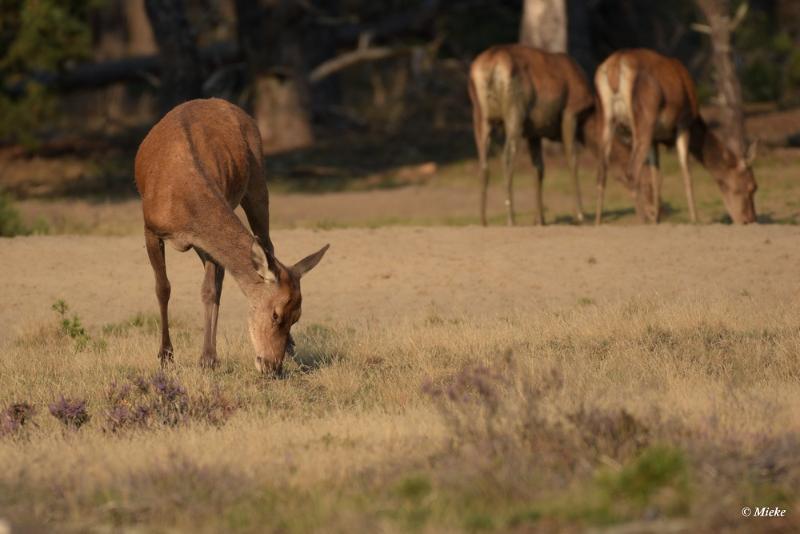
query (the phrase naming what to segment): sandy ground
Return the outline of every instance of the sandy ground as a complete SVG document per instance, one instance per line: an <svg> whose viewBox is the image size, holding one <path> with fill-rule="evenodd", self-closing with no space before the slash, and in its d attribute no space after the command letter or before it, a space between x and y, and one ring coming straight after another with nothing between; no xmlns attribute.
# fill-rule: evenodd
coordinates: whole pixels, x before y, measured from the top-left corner
<svg viewBox="0 0 800 534"><path fill-rule="evenodd" d="M329 242L332 248L319 267L304 279L304 323L360 319L386 321L401 316L424 319L435 316L463 315L496 317L511 313L598 304L639 296L674 299L684 295L708 297L737 295L745 306L748 299L764 299L775 303L800 297L800 228L788 226L664 226L656 227L525 227L513 229L498 227L345 229L341 230L285 230L273 232L278 254L285 263L293 261ZM138 312L155 313L157 309L150 267L141 237L43 236L0 240L0 293L5 297L0 312L0 343L9 342L27 328L56 320L50 304L63 298L90 328L129 318ZM199 289L202 272L197 255L168 249L167 259L172 288L171 311L178 320L194 321L200 329ZM221 312L222 332L238 335L244 330L245 300L232 278L227 277Z"/></svg>

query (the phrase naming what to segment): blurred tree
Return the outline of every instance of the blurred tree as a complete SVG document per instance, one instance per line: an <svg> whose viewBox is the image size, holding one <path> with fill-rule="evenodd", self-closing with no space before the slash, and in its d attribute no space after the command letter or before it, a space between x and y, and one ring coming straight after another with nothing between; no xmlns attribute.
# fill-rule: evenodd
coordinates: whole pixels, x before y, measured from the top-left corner
<svg viewBox="0 0 800 534"><path fill-rule="evenodd" d="M309 86L305 71L305 59L302 39L306 12L300 3L288 0L236 0L238 40L248 66L251 111L259 127L265 154L305 147L313 143L314 138L311 124Z"/></svg>
<svg viewBox="0 0 800 534"><path fill-rule="evenodd" d="M567 36L567 9L566 0L524 0L520 29L520 43L553 52L566 52L568 43Z"/></svg>
<svg viewBox="0 0 800 534"><path fill-rule="evenodd" d="M202 97L203 76L202 66L193 31L187 19L183 0L145 0L146 9L160 53L161 73L161 83L160 94L162 111L165 112L184 101Z"/></svg>
<svg viewBox="0 0 800 534"><path fill-rule="evenodd" d="M746 14L747 4L741 4L735 19L732 15L730 0L697 0L698 5L703 12L709 24L706 28L699 28L706 30L710 34L713 48L712 60L714 67L714 75L721 112L721 121L725 129L729 147L735 154L741 158L745 156L746 148L744 119L741 86L734 66L731 35Z"/></svg>

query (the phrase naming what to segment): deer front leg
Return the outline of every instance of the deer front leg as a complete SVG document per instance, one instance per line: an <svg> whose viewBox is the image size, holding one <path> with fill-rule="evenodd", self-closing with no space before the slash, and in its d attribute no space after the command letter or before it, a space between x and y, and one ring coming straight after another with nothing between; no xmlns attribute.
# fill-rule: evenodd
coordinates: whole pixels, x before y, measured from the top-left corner
<svg viewBox="0 0 800 534"><path fill-rule="evenodd" d="M595 217L595 225L600 225L602 220L604 198L604 194L607 178L607 170L610 163L613 139L614 127L610 121L604 120L602 124L602 129L599 159L597 177L597 193Z"/></svg>
<svg viewBox="0 0 800 534"><path fill-rule="evenodd" d="M521 138L521 126L506 121L506 139L504 149L503 160L504 172L506 183L506 192L507 224L514 227L515 222L513 193L513 184L514 166L518 142Z"/></svg>
<svg viewBox="0 0 800 534"><path fill-rule="evenodd" d="M697 219L692 180L688 165L689 129L678 130L676 141L676 148L683 177L684 185L690 216L691 222L696 223Z"/></svg>
<svg viewBox="0 0 800 534"><path fill-rule="evenodd" d="M541 225L545 225L544 217L543 196L543 192L542 188L544 176L544 168L541 138L528 137L529 150L535 173L535 180L534 185L536 210L535 219L535 223Z"/></svg>
<svg viewBox="0 0 800 534"><path fill-rule="evenodd" d="M584 222L584 217L578 172L577 157L575 142L577 122L574 114L565 112L562 121L562 141L566 158L572 178L575 190L576 214L576 218L579 223Z"/></svg>
<svg viewBox="0 0 800 534"><path fill-rule="evenodd" d="M660 170L659 151L657 144L653 143L648 156L648 163L652 185L653 192L652 195L651 218L654 223L658 224L660 219L660 208L661 200L660 196L661 180Z"/></svg>
<svg viewBox="0 0 800 534"><path fill-rule="evenodd" d="M634 139L633 148L630 161L626 170L628 182L635 184L636 198L636 208L641 222L647 222L648 202L645 193L646 185L642 179L642 170L651 148L651 135L642 127L643 133L637 138L634 133Z"/></svg>
<svg viewBox="0 0 800 534"><path fill-rule="evenodd" d="M480 210L480 221L483 226L487 226L487 201L489 177L488 158L488 153L490 142L490 124L482 118L482 114L476 105L473 111L474 133L479 162Z"/></svg>
<svg viewBox="0 0 800 534"><path fill-rule="evenodd" d="M168 318L168 303L171 291L170 283L167 277L164 246L163 240L146 227L145 232L146 248L150 262L154 272L156 295L159 303L161 323L161 344L158 355L162 367L173 361L174 352L169 333Z"/></svg>
<svg viewBox="0 0 800 534"><path fill-rule="evenodd" d="M199 364L205 368L215 368L218 362L216 346L216 336L219 306L225 270L204 253L197 252L204 264L205 270L204 280L201 291L201 299L205 308L204 342Z"/></svg>

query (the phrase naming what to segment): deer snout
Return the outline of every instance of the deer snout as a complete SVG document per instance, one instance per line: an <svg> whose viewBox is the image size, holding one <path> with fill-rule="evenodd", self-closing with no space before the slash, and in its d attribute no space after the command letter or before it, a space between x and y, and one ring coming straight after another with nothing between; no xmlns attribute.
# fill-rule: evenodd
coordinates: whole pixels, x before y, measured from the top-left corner
<svg viewBox="0 0 800 534"><path fill-rule="evenodd" d="M255 359L255 365L258 372L266 376L280 376L282 372L282 360L277 361L267 357L257 356Z"/></svg>

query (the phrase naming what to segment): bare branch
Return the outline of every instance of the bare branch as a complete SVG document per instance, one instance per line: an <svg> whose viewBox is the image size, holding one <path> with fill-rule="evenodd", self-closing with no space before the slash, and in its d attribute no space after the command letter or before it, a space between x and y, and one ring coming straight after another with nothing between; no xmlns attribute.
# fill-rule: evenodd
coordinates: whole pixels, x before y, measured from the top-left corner
<svg viewBox="0 0 800 534"><path fill-rule="evenodd" d="M381 60L406 54L410 52L412 48L406 47L399 47L395 48L387 47L375 47L373 48L359 48L352 51L340 55L330 60L324 62L313 69L309 75L309 81L313 84L317 83L339 71L360 63Z"/></svg>

